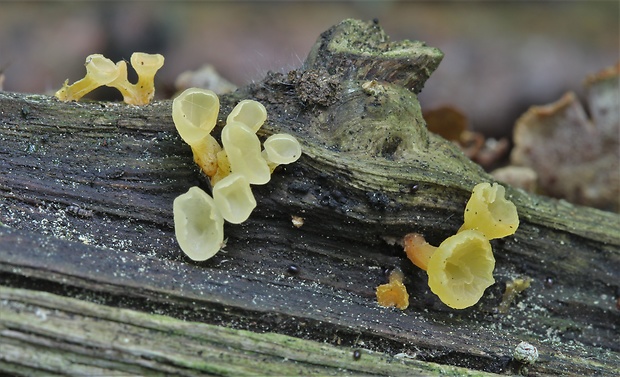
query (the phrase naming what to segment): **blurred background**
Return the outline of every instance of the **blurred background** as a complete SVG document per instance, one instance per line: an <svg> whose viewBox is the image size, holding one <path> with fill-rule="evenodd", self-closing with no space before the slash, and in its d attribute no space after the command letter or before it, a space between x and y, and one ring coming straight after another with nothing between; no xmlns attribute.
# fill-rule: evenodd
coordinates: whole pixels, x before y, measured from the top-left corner
<svg viewBox="0 0 620 377"><path fill-rule="evenodd" d="M620 6L618 1L560 2L398 2L394 1L334 2L76 2L0 2L0 72L4 73L4 91L53 94L67 78L72 83L84 76L84 59L91 53L101 53L113 60L128 59L134 51L164 54L166 61L157 78L157 98L166 98L172 94L176 77L184 71L197 69L207 63L214 65L221 75L238 85L260 80L268 70L284 72L299 67L319 34L345 18L377 19L393 40L420 40L443 51L446 56L419 96L424 110L450 104L465 113L473 129L492 137L508 136L517 117L531 105L555 102L566 90L574 90L582 97L582 82L586 76L620 60Z"/></svg>

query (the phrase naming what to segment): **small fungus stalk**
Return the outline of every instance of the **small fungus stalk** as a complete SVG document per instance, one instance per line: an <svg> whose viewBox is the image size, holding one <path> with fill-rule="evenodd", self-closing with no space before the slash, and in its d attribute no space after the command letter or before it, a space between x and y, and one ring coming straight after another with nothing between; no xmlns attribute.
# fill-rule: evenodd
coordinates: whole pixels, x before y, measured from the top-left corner
<svg viewBox="0 0 620 377"><path fill-rule="evenodd" d="M376 290L377 302L384 307L397 307L398 309L405 310L409 304L409 295L403 283L403 273L398 269L394 269L389 276L389 283L378 286Z"/></svg>
<svg viewBox="0 0 620 377"><path fill-rule="evenodd" d="M194 161L207 176L211 177L215 175L218 170L218 161L217 154L223 150L215 138L208 133L203 139L198 142L191 145Z"/></svg>
<svg viewBox="0 0 620 377"><path fill-rule="evenodd" d="M530 287L531 278L522 279L524 278L518 278L513 280L506 283L506 288L501 301L498 307L498 312L503 314L507 313L511 304L518 295L526 289Z"/></svg>
<svg viewBox="0 0 620 377"><path fill-rule="evenodd" d="M68 86L68 80L64 83L62 88L54 94L60 101L76 101L93 90L101 86L106 85L113 81L118 77L120 72L115 64L109 59L100 54L95 54L87 56L85 64L87 73L84 78Z"/></svg>
<svg viewBox="0 0 620 377"><path fill-rule="evenodd" d="M216 154L217 165L217 169L216 173L212 176L210 180L212 187L218 182L228 176L231 172L231 168L226 151L223 149Z"/></svg>
<svg viewBox="0 0 620 377"><path fill-rule="evenodd" d="M138 95L136 99L137 104L147 104L151 102L155 93L154 79L156 72L164 65L164 57L159 54L133 53L131 57L131 63L138 76L138 81L135 86Z"/></svg>
<svg viewBox="0 0 620 377"><path fill-rule="evenodd" d="M126 103L139 106L148 104L153 99L155 90L154 87L154 77L156 73L164 64L164 59L162 55L156 54L134 53L131 58L131 62L134 69L138 75L138 82L132 85L127 78L127 63L124 61L118 61L117 66L119 74L114 81L107 84L107 86L113 87L119 90L123 96Z"/></svg>
<svg viewBox="0 0 620 377"><path fill-rule="evenodd" d="M429 244L422 235L415 233L409 233L404 238L404 250L406 253L408 258L418 267L427 272L428 264L432 256L438 248Z"/></svg>

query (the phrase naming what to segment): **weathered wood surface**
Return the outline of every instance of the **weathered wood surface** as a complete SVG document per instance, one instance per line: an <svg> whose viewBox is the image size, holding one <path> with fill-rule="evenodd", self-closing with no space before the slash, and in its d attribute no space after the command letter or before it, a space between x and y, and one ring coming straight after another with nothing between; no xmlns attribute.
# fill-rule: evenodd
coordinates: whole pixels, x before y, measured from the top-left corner
<svg viewBox="0 0 620 377"><path fill-rule="evenodd" d="M0 367L13 373L29 374L49 359L78 374L85 366L141 374L150 366L165 373L164 364L181 365L136 353L134 359L103 352L99 362L85 334L92 321L119 337L138 317L158 332L142 350L167 353L165 332L172 331L171 342L192 344L173 352L186 370L170 369L170 373L236 374L263 358L261 352L238 348L239 362L222 363L211 369L195 364L196 351L192 325L203 335L237 328L257 332L256 341L267 341L277 333L332 344L317 350L317 373L325 375L334 364L352 373L381 373L360 367L350 354L355 347L396 355L402 352L419 360L490 372L516 372L520 366L510 360L514 347L523 339L538 346L541 359L528 371L545 374L614 374L620 366L618 287L620 279L620 218L616 215L531 195L507 188L523 222L515 236L493 242L497 262L495 283L475 307L457 312L446 307L428 290L425 273L416 269L390 241L415 230L436 244L456 231L462 223L462 210L475 183L493 180L449 143L426 132L415 94L441 60L441 52L418 43L390 41L377 25L347 21L322 34L302 69L288 74L270 74L263 80L222 98L221 122L239 98L255 98L264 103L270 116L260 135L289 131L300 139L305 153L298 162L279 170L268 184L253 188L259 206L246 223L226 226L227 248L208 262L195 263L183 257L174 240L171 208L173 199L193 185L209 186L193 164L190 151L173 130L170 100L139 108L117 103L62 103L47 96L0 93L0 222L0 280L0 347L26 355L17 360L0 351ZM403 268L412 303L405 312L378 307L374 295L375 286L386 282L385 269ZM531 277L533 282L504 315L496 312L506 282L516 277ZM49 332L47 322L32 320L38 309L74 318L73 337ZM277 350L267 358L280 358L287 369L299 361ZM117 349L115 338L100 338L101 349ZM161 324L162 318L184 328L178 333ZM291 225L291 214L305 218L300 229ZM285 348L290 339L282 336L276 343ZM384 374L399 374L400 369L386 369ZM237 339L246 333L232 331L230 336ZM272 373L269 362L259 373ZM300 269L296 274L288 269L292 263ZM301 374L314 373L306 364ZM80 361L66 362L82 354Z"/></svg>

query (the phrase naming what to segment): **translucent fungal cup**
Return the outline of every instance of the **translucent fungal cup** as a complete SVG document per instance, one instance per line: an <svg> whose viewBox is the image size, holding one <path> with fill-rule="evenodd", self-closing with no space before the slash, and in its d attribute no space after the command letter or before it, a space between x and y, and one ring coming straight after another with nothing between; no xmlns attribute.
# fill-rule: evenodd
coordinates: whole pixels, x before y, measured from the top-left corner
<svg viewBox="0 0 620 377"><path fill-rule="evenodd" d="M261 150L260 141L254 132L242 123L232 122L226 125L222 131L222 143L226 152L233 173L244 175L250 184L265 184L271 179L271 172L266 160L261 156Z"/></svg>
<svg viewBox="0 0 620 377"><path fill-rule="evenodd" d="M491 286L494 282L493 273L495 262L490 243L481 232L473 230L465 230L446 239L437 249L428 262L428 283L431 290L448 306L455 309L462 309L473 305L479 301L487 287Z"/></svg>
<svg viewBox="0 0 620 377"><path fill-rule="evenodd" d="M227 118L227 124L236 122L241 123L256 133L267 119L267 112L264 106L259 102L251 100L243 100L235 106Z"/></svg>
<svg viewBox="0 0 620 377"><path fill-rule="evenodd" d="M296 138L288 134L274 134L265 141L263 145L265 149L268 161L269 162L277 164L288 164L294 162L300 158L301 154L301 147Z"/></svg>
<svg viewBox="0 0 620 377"><path fill-rule="evenodd" d="M84 78L69 86L66 81L61 89L56 92L56 97L63 101L67 101L78 100L82 97L98 87L105 85L115 80L119 75L119 71L116 65L109 59L100 54L94 54L87 56L85 64L87 72Z"/></svg>
<svg viewBox="0 0 620 377"><path fill-rule="evenodd" d="M204 261L214 256L220 249L223 243L224 235L223 226L224 220L216 206L214 200L200 188L194 186L189 189L187 193L181 195L174 200L173 207L175 230L175 234L180 247L186 255L193 260L198 261Z"/></svg>
<svg viewBox="0 0 620 377"><path fill-rule="evenodd" d="M215 204L220 211L224 219L230 223L239 224L246 221L257 204L251 190L250 185L245 177L236 173L232 173L216 183L213 189L213 196Z"/></svg>
<svg viewBox="0 0 620 377"><path fill-rule="evenodd" d="M191 146L207 136L212 131L216 124L220 106L219 99L215 93L211 91L195 88L190 88L181 93L178 97L174 99L172 109L172 117L178 132L183 140Z"/></svg>
<svg viewBox="0 0 620 377"><path fill-rule="evenodd" d="M501 238L515 233L519 224L519 220L516 206L510 201L505 198L505 188L495 182L492 187L489 183L480 183L474 187L471 197L467 203L464 215L464 223L459 231L470 229L480 231L489 239Z"/></svg>
<svg viewBox="0 0 620 377"><path fill-rule="evenodd" d="M154 84L154 79L156 72L164 65L164 57L160 54L150 54L137 52L131 55L131 63L138 76L138 81L135 87L137 93L136 104L148 104L153 99L155 91Z"/></svg>

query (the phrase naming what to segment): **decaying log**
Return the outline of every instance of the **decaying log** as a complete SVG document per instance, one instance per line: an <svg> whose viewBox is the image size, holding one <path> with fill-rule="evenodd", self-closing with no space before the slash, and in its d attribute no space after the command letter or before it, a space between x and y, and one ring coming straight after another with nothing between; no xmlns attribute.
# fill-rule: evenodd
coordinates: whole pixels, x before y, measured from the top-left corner
<svg viewBox="0 0 620 377"><path fill-rule="evenodd" d="M422 232L435 245L458 230L472 186L493 179L448 142L426 131L416 94L443 57L440 51L418 42L392 42L377 24L347 20L322 34L302 68L287 74L271 73L263 80L223 97L217 132L236 101L252 97L266 105L270 117L259 136L288 131L301 141L304 154L298 162L278 169L267 185L253 187L259 205L247 223L226 226L226 249L207 262L195 263L184 257L175 242L172 220L172 200L195 184L209 190L207 181L193 164L190 149L178 138L171 119L171 101L156 102L144 108L104 102L63 103L48 96L0 93L0 369L19 375L45 373L220 374L409 374L478 371L506 373L525 372L510 356L522 339L538 346L541 360L527 369L533 374L613 374L620 366L618 287L620 279L620 219L617 215L528 194L508 187L506 192L517 205L522 224L514 236L492 242L496 257L496 281L477 306L459 311L448 309L428 290L425 273L412 266L395 242L408 232ZM404 270L412 304L405 312L376 305L375 287L386 282L386 271L398 267ZM532 283L503 314L497 311L506 282L518 277L532 278ZM291 215L303 217L303 227L292 226ZM354 348L363 350L359 361L352 356Z"/></svg>

